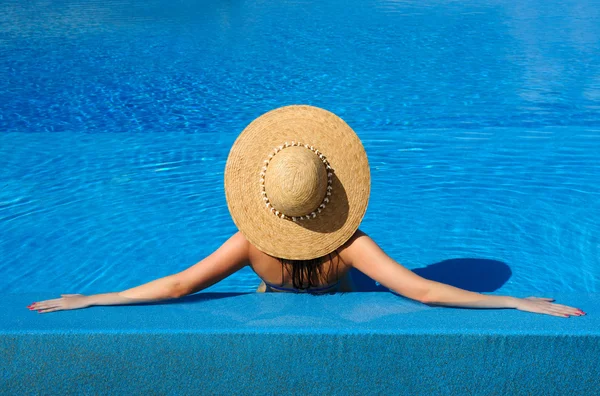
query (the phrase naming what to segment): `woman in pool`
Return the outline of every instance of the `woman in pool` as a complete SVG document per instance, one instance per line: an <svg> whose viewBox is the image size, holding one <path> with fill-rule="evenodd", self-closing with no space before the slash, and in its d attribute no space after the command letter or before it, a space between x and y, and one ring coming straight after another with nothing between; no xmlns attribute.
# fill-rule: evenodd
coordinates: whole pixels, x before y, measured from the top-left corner
<svg viewBox="0 0 600 396"><path fill-rule="evenodd" d="M61 298L34 303L27 308L43 313L102 305L118 305L178 298L203 290L248 265L263 280L257 292L295 292L324 293L354 290L348 271L355 268L386 287L404 296L424 303L460 307L487 308L514 308L525 311L564 317L586 314L579 309L552 303L553 299L532 297L523 298L480 294L423 278L404 267L385 254L374 241L358 229L366 210L370 191L370 173L366 153L357 135L341 118L325 110L310 106L285 106L262 115L245 128L231 148L225 171L225 186L228 208L239 231L208 257L184 271L120 292L94 295L66 294Z"/></svg>

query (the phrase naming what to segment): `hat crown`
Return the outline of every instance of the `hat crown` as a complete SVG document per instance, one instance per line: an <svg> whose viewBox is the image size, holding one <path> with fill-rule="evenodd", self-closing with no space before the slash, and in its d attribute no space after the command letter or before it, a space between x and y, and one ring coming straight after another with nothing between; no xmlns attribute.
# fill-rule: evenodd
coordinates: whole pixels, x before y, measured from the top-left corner
<svg viewBox="0 0 600 396"><path fill-rule="evenodd" d="M270 161L265 176L265 191L273 207L288 216L304 216L314 211L323 200L326 194L328 184L327 171L321 159L309 148L295 146L278 152Z"/></svg>

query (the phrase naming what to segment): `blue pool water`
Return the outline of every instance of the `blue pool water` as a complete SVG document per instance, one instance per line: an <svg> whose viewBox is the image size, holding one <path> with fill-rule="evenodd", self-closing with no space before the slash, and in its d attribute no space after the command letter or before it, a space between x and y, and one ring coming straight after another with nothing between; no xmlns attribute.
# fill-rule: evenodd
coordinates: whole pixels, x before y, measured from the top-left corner
<svg viewBox="0 0 600 396"><path fill-rule="evenodd" d="M397 261L423 275L477 291L519 295L548 295L561 291L600 292L600 3L591 1L444 1L406 2L385 0L227 1L158 0L140 1L0 1L0 292L96 293L121 290L188 268L218 247L236 229L228 215L223 189L223 171L228 150L239 132L256 117L273 108L298 102L323 107L343 117L363 140L372 169L372 196L362 227ZM260 281L248 268L208 289L212 291L253 291Z"/></svg>

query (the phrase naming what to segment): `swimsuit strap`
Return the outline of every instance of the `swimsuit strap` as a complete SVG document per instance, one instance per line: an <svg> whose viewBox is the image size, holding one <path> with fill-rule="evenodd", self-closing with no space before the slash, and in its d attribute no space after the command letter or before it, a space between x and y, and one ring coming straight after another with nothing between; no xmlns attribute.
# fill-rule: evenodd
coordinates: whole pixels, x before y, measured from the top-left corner
<svg viewBox="0 0 600 396"><path fill-rule="evenodd" d="M269 287L276 290L287 291L295 292L300 293L304 293L308 292L308 293L320 291L324 291L332 288L338 285L341 281L341 279L336 282L330 285L323 287L310 289L308 290L302 290L302 291L294 288L290 288L274 285L267 282L263 280L264 283Z"/></svg>

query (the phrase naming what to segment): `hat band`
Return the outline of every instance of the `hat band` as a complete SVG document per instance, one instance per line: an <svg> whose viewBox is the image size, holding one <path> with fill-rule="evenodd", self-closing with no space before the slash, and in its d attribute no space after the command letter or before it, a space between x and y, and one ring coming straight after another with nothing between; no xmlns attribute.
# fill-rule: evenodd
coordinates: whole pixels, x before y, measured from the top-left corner
<svg viewBox="0 0 600 396"><path fill-rule="evenodd" d="M290 143L286 142L282 145L275 148L273 152L269 155L268 159L264 160L264 165L261 170L260 175L260 183L261 193L267 209L268 210L275 215L283 219L291 220L295 222L299 220L308 220L315 217L325 209L327 203L329 203L332 190L332 182L333 170L324 155L317 149L310 145L293 141ZM302 146L314 152L321 160L325 166L327 171L327 189L325 197L317 209L309 214L301 216L288 216L274 208L270 202L265 190L265 176L267 168L270 162L275 155L282 150L288 147L293 147L295 146Z"/></svg>

